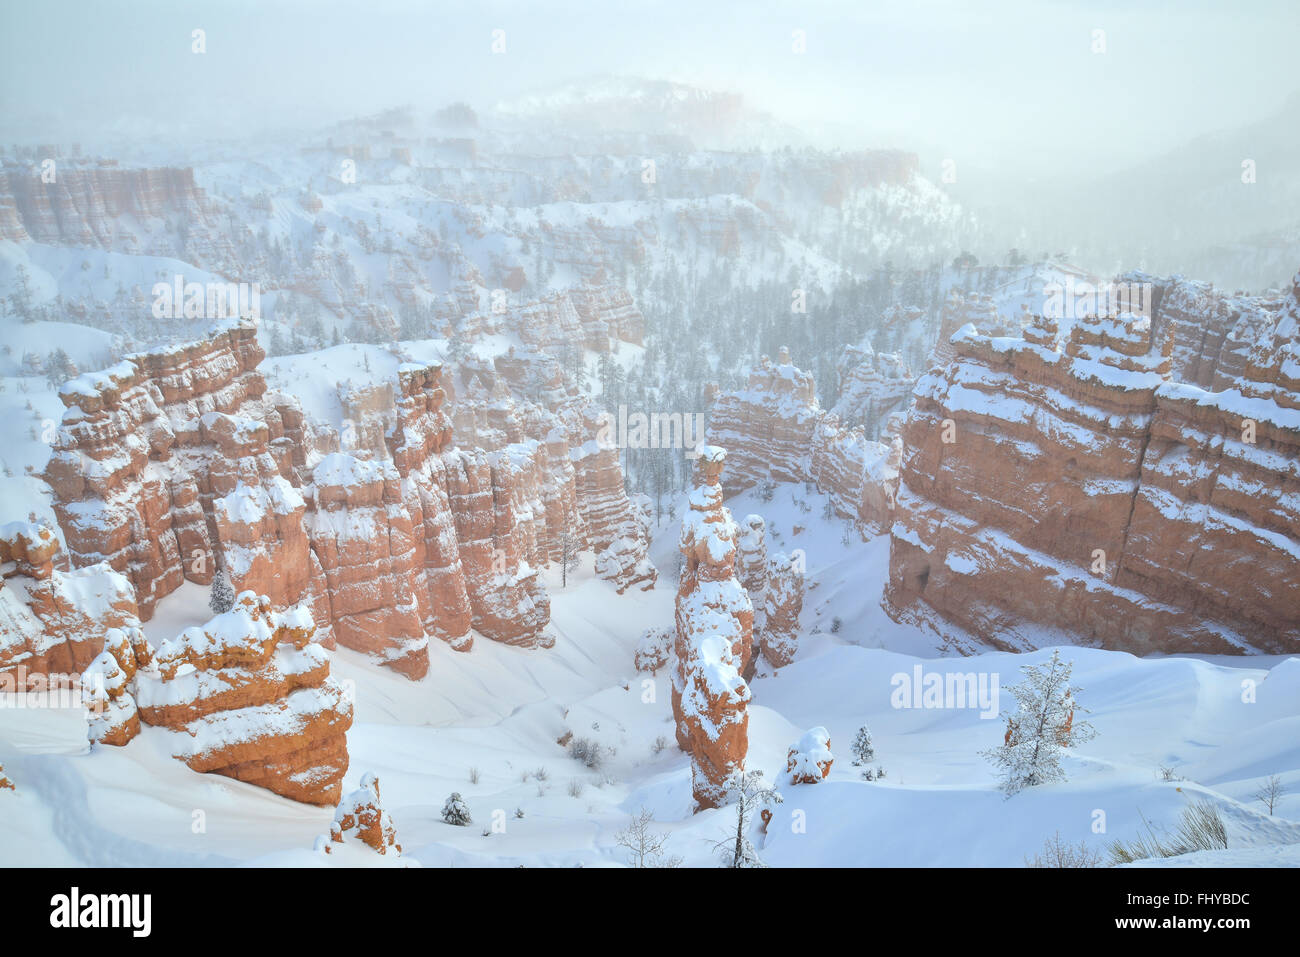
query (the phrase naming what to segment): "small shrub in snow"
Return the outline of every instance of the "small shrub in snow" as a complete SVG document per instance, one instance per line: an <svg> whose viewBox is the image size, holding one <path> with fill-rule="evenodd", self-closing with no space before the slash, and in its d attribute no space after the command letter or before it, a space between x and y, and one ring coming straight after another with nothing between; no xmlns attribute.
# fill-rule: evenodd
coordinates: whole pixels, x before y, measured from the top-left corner
<svg viewBox="0 0 1300 957"><path fill-rule="evenodd" d="M668 747L668 741L666 737L660 734L655 740L652 746L652 752L656 755L660 754Z"/></svg>
<svg viewBox="0 0 1300 957"><path fill-rule="evenodd" d="M733 772L727 783L728 797L736 808L736 827L733 835L714 844L721 866L728 868L763 868L767 865L761 859L749 836L750 828L754 812L783 802L783 797L776 788L768 785L761 771L741 771Z"/></svg>
<svg viewBox="0 0 1300 957"><path fill-rule="evenodd" d="M851 748L854 766L865 766L870 764L875 758L874 748L870 732L866 726L862 726L858 730L852 743Z"/></svg>
<svg viewBox="0 0 1300 957"><path fill-rule="evenodd" d="M539 781L544 782L548 780L549 776L548 770L543 765L533 772L535 778Z"/></svg>
<svg viewBox="0 0 1300 957"><path fill-rule="evenodd" d="M649 827L653 822L653 817L650 811L642 807L637 815L632 818L628 827L616 834L616 844L628 850L627 864L632 868L675 868L681 866L683 860L679 857L665 855L662 848L668 839L669 834L652 832Z"/></svg>
<svg viewBox="0 0 1300 957"><path fill-rule="evenodd" d="M471 767L469 770L469 779L472 784L478 784L480 779L480 770L476 767Z"/></svg>
<svg viewBox="0 0 1300 957"><path fill-rule="evenodd" d="M523 819L525 816L525 812L521 807L517 807L514 812L516 819Z"/></svg>
<svg viewBox="0 0 1300 957"><path fill-rule="evenodd" d="M458 792L453 792L446 800L442 809L442 818L444 822L457 826L466 826L473 822L469 809Z"/></svg>
<svg viewBox="0 0 1300 957"><path fill-rule="evenodd" d="M1071 844L1064 841L1058 832L1046 840L1042 850L1036 853L1032 859L1025 857L1026 866L1032 868L1095 868L1101 865L1101 852L1090 848L1085 840L1075 844Z"/></svg>
<svg viewBox="0 0 1300 957"><path fill-rule="evenodd" d="M832 634L838 634L842 628L843 622L839 616L833 616L830 630Z"/></svg>
<svg viewBox="0 0 1300 957"><path fill-rule="evenodd" d="M587 738L574 737L568 744L568 753L570 757L583 763L587 768L596 769L602 765L604 758L604 754L600 744Z"/></svg>
<svg viewBox="0 0 1300 957"><path fill-rule="evenodd" d="M570 780L567 789L567 793L572 797L577 798L581 796L584 790L584 786L582 781L576 778Z"/></svg>

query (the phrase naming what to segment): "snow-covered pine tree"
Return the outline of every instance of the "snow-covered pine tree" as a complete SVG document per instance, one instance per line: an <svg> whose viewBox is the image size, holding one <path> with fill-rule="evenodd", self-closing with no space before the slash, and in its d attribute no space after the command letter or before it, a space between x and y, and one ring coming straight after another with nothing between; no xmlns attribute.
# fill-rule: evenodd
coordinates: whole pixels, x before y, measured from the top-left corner
<svg viewBox="0 0 1300 957"><path fill-rule="evenodd" d="M223 569L218 568L212 580L209 607L214 614L222 614L231 610L235 601L235 592L226 577Z"/></svg>
<svg viewBox="0 0 1300 957"><path fill-rule="evenodd" d="M1072 662L1063 661L1057 648L1050 660L1038 665L1021 666L1025 680L1009 689L1017 704L1015 712L1003 711L1008 721L1003 745L980 753L998 768L1001 788L1008 797L1027 787L1064 781L1065 775L1060 763L1061 749L1092 739L1096 733L1089 723L1075 719L1075 711L1087 713L1077 702L1077 694L1081 689L1070 684Z"/></svg>
<svg viewBox="0 0 1300 957"><path fill-rule="evenodd" d="M442 820L450 825L465 826L473 822L469 809L458 792L453 792L446 800L442 809Z"/></svg>
<svg viewBox="0 0 1300 957"><path fill-rule="evenodd" d="M562 587L567 587L567 578L570 573L576 571L580 562L581 539L570 528L566 527L560 533Z"/></svg>
<svg viewBox="0 0 1300 957"><path fill-rule="evenodd" d="M854 766L867 766L875 759L874 748L870 732L866 726L862 726L858 730L851 746Z"/></svg>
<svg viewBox="0 0 1300 957"><path fill-rule="evenodd" d="M728 794L736 809L736 828L733 836L714 844L722 867L730 868L762 868L767 866L761 859L749 836L750 827L754 812L770 805L783 803L783 797L777 789L766 782L762 771L746 771L742 769L732 774L728 784Z"/></svg>

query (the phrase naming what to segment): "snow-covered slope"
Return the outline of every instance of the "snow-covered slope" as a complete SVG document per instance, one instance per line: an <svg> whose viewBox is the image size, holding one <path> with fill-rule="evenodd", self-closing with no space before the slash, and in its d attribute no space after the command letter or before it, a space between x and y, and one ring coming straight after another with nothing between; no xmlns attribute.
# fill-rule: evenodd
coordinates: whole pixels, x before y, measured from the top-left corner
<svg viewBox="0 0 1300 957"><path fill-rule="evenodd" d="M533 652L480 640L468 656L433 642L429 676L413 683L342 649L332 653L334 675L356 690L346 791L368 772L378 773L404 855L393 859L348 844L328 856L312 850L314 838L328 830L332 811L294 803L247 784L190 771L168 754L161 731L148 727L125 748L84 748L85 721L78 712L0 707L0 760L18 790L0 792L0 864L255 864L311 866L390 865L608 866L626 863L616 835L642 806L654 812L654 829L670 835L666 850L693 866L714 864L714 845L735 822L731 807L692 815L689 761L674 745L667 677L635 674L632 651L643 627L672 623L672 588L618 595L583 567L566 589L550 574L555 649ZM768 864L793 866L942 865L1021 866L1054 832L1103 852L1110 839L1136 837L1146 820L1169 827L1188 803L1203 796L1221 809L1229 834L1229 848L1159 864L1300 866L1300 660L1271 658L1151 658L1089 649L1065 648L1098 736L1066 760L1069 781L1004 798L979 751L1000 743L1004 725L974 709L899 709L892 705L898 675L958 672L996 677L1003 689L1048 652L936 658L924 635L888 620L877 606L887 564L886 538L842 540L839 526L805 519L822 513L823 498L783 485L769 503L749 494L729 503L735 513L764 513L776 548L803 549L809 572L800 651L793 665L753 681L748 766L778 777L788 747L813 725L827 727L836 759L826 782L787 787L759 849ZM150 640L207 616L204 590L186 588L167 598L149 628ZM867 783L850 763L849 743L861 725L870 726L885 779ZM600 743L606 756L598 768L586 768L555 742L566 732ZM439 810L451 791L462 793L475 820L468 828L443 824ZM1270 818L1252 794L1274 773L1289 789ZM665 521L651 556L669 576L677 523Z"/></svg>

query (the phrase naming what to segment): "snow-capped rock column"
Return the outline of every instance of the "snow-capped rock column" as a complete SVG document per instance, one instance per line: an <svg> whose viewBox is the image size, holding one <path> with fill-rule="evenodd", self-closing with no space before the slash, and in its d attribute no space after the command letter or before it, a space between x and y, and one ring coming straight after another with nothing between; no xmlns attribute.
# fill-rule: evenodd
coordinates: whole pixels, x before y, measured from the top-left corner
<svg viewBox="0 0 1300 957"><path fill-rule="evenodd" d="M480 449L472 453L459 451L444 453L448 492L475 628L493 640L532 647L549 647L555 640L543 631L550 618L549 597L538 575L521 557L522 540L516 531L508 474L502 469L493 469L489 456Z"/></svg>
<svg viewBox="0 0 1300 957"><path fill-rule="evenodd" d="M779 553L771 560L764 599L764 624L759 636L763 656L768 663L777 668L790 664L797 650L799 634L799 618L804 598L804 577L801 563L783 553Z"/></svg>
<svg viewBox="0 0 1300 957"><path fill-rule="evenodd" d="M452 434L450 421L443 409L446 395L441 386L441 364L423 366L408 364L399 369L399 396L397 406L397 425L389 439L393 462L402 480L402 497L413 523L416 564L423 569L422 588L417 588L416 596L426 633L447 642L454 650L469 651L472 646L471 623L472 614L449 496L446 470L441 453L450 446Z"/></svg>
<svg viewBox="0 0 1300 957"><path fill-rule="evenodd" d="M400 857L401 851L391 817L382 807L378 777L368 772L362 779L360 788L352 792L338 805L330 830L330 841L343 844L345 837L358 840L383 856L390 848Z"/></svg>
<svg viewBox="0 0 1300 957"><path fill-rule="evenodd" d="M402 499L399 476L395 468L385 461L362 461L340 452L326 456L313 470L315 508L307 514L306 525L313 549L325 574L336 640L345 646L369 654L379 662L413 679L422 678L428 669L427 641L413 586L423 571L416 559L413 524Z"/></svg>
<svg viewBox="0 0 1300 957"><path fill-rule="evenodd" d="M82 697L88 719L88 735L91 741L114 746L123 746L140 733L140 722L136 702L129 689L130 680L126 672L111 653L105 651L95 659L82 675Z"/></svg>
<svg viewBox="0 0 1300 957"><path fill-rule="evenodd" d="M699 808L717 807L726 801L725 783L730 774L742 767L747 750L749 688L741 677L752 656L753 609L748 595L735 576L737 526L722 501L721 473L726 454L722 448L707 445L699 450L698 484L689 497L690 510L683 520L680 543L684 561L676 605L676 666L673 673L672 696L678 744L692 755L693 792Z"/></svg>

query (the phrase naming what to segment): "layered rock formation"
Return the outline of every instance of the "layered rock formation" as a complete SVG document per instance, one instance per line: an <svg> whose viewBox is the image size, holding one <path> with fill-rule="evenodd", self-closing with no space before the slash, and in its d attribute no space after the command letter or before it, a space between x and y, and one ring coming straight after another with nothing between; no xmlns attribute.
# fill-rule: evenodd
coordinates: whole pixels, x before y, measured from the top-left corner
<svg viewBox="0 0 1300 957"><path fill-rule="evenodd" d="M897 393L907 385L906 372L894 357L882 357L860 345L846 352L844 390L833 412L828 413L818 405L811 377L791 365L788 351L783 349L775 366L765 357L751 375L746 389L718 395L710 415L707 442L729 448L728 495L762 482L813 482L829 497L837 513L852 520L863 534L882 531L891 523L900 450L887 422L901 404ZM879 443L868 436L868 425L886 440Z"/></svg>
<svg viewBox="0 0 1300 957"><path fill-rule="evenodd" d="M71 571L61 570L55 564L66 564L66 557L60 553L57 539L50 529L30 523L16 522L0 526L0 676L53 675L79 675L101 654L113 629L130 629L139 624L134 594L128 581L103 563Z"/></svg>
<svg viewBox="0 0 1300 957"><path fill-rule="evenodd" d="M815 428L822 415L812 377L792 365L788 349L782 347L775 364L765 355L751 373L745 390L719 394L710 415L706 442L728 449L729 460L725 487L727 494L735 494L762 481L799 482L807 480L810 471L809 458Z"/></svg>
<svg viewBox="0 0 1300 957"><path fill-rule="evenodd" d="M923 377L903 433L905 448L884 607L899 620L927 622L959 648L972 637L1003 647L1018 648L1069 638L1133 652L1293 652L1300 647L1300 454L1300 276L1290 296L1246 354L1243 373L1221 392L1174 380L1178 335L1201 327L1186 313L1186 297L1170 294L1157 301L1154 316L1079 320L1065 335L1051 319L1040 319L1019 338L991 338L966 327L953 338L954 359ZM1200 381L1216 380L1226 352L1193 332L1181 366ZM1213 374L1189 355L1213 355ZM1213 329L1218 320L1213 311L1202 322Z"/></svg>
<svg viewBox="0 0 1300 957"><path fill-rule="evenodd" d="M148 724L172 729L172 752L195 771L217 773L266 788L296 801L326 805L338 803L348 760L345 734L352 721L352 705L342 685L330 677L329 653L314 640L316 631L310 612L303 606L275 612L269 599L246 592L238 596L233 609L166 642L158 649L152 669L139 671L135 677L135 694L141 718Z"/></svg>
<svg viewBox="0 0 1300 957"><path fill-rule="evenodd" d="M939 334L928 360L928 368L932 370L936 367L943 366L952 361L956 354L952 339L953 335L966 326L971 325L980 333L992 336L1019 335L1019 326L1001 316L991 296L979 293L964 293L955 289L950 292L941 309Z"/></svg>
<svg viewBox="0 0 1300 957"><path fill-rule="evenodd" d="M424 569L417 555L414 524L404 503L399 475L388 461L365 462L339 452L325 457L313 470L314 507L307 516L306 526L312 549L323 571L335 639L346 647L367 653L413 680L424 676L428 668L427 641L415 589Z"/></svg>
<svg viewBox="0 0 1300 957"><path fill-rule="evenodd" d="M523 537L511 503L508 470L493 467L487 454L478 449L474 453L456 452L445 455L448 494L454 519L467 592L472 607L474 628L493 639L513 644L549 647L555 640L542 630L549 620L549 598L535 571L523 559Z"/></svg>
<svg viewBox="0 0 1300 957"><path fill-rule="evenodd" d="M761 652L765 660L775 668L784 667L792 662L797 650L800 631L799 621L804 595L804 576L801 562L789 557L784 553L779 553L771 559L763 600L764 611L762 627L759 632Z"/></svg>
<svg viewBox="0 0 1300 957"><path fill-rule="evenodd" d="M835 418L839 429L861 428L869 440L880 441L887 428L889 417L903 413L910 399L915 378L899 354L875 352L868 340L845 348L837 364L839 395L829 414Z"/></svg>
<svg viewBox="0 0 1300 957"><path fill-rule="evenodd" d="M425 633L447 642L454 649L467 652L471 647L471 610L447 485L446 471L441 453L451 445L451 423L443 409L446 394L441 387L441 366L405 366L399 369L397 424L388 442L392 459L402 482L402 498L412 523L415 566L423 572L416 582L415 594Z"/></svg>
<svg viewBox="0 0 1300 957"><path fill-rule="evenodd" d="M901 439L895 434L886 435L887 442L872 441L861 428L844 428L835 416L827 415L819 424L814 434L810 463L810 476L819 490L827 495L836 514L851 519L862 535L884 533L892 522L902 450Z"/></svg>
<svg viewBox="0 0 1300 957"><path fill-rule="evenodd" d="M295 466L312 449L301 447L307 436L287 429L286 419L301 427L301 414L287 398L267 396L265 381L255 369L263 357L253 324L235 321L216 328L209 337L190 344L132 356L112 368L73 379L59 392L66 408L45 475L54 491L54 507L75 567L105 561L128 577L136 591L142 619L149 620L156 602L187 580L208 585L222 549L219 533L231 535L231 576L239 585L254 585L268 593L291 592L295 602L305 582L277 577L307 567L305 535L294 526L303 506L292 484ZM256 562L259 543L287 554L288 561ZM237 493L226 505L224 529L218 518L216 500Z"/></svg>
<svg viewBox="0 0 1300 957"><path fill-rule="evenodd" d="M130 357L111 369L73 379L60 393L67 408L46 473L74 566L104 561L131 581L146 621L159 601L186 580L206 585L220 565L236 590L266 595L277 609L306 601L325 647L336 638L415 679L427 670L426 637L435 636L468 651L472 626L498 641L546 646L550 604L535 570L585 547L595 552L597 574L623 588L653 586L657 573L647 558L648 535L624 490L618 452L594 441L601 424L593 405L573 392L555 358L538 351L510 351L491 363L468 363L452 405L472 451L456 449L440 366L404 363L395 382L344 390L344 439L308 421L293 399L269 391L257 367L263 357L252 322L224 322L203 340ZM587 320L613 337L635 327L623 298L594 294L585 304ZM527 391L539 401L525 400L511 389Z"/></svg>
<svg viewBox="0 0 1300 957"><path fill-rule="evenodd" d="M1217 290L1209 283L1176 277L1164 279L1140 273L1130 273L1118 278L1115 286L1123 292L1149 287L1153 325L1158 336L1166 334L1173 340L1172 379L1215 392L1230 390L1236 380L1245 374L1251 350L1269 336L1276 322L1276 312L1283 304L1249 296L1229 295Z"/></svg>
<svg viewBox="0 0 1300 957"><path fill-rule="evenodd" d="M753 611L748 595L734 574L738 530L722 500L721 474L726 454L721 448L707 446L700 449L697 486L689 496L690 512L683 518L680 545L684 561L676 603L675 665L672 686L672 701L679 747L691 754L693 794L699 809L725 804L727 778L742 767L747 750L749 688L741 676L751 662Z"/></svg>

